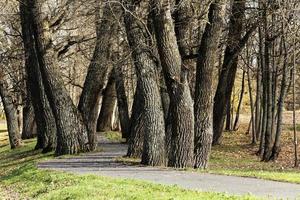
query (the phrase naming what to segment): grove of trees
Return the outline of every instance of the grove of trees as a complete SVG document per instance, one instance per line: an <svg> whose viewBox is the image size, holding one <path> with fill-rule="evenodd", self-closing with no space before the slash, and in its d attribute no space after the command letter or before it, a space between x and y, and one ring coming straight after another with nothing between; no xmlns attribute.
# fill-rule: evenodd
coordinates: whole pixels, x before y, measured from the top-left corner
<svg viewBox="0 0 300 200"><path fill-rule="evenodd" d="M283 115L284 110L297 110L300 106L299 56L300 52L300 2L296 0L205 0L199 1L183 0L12 0L0 0L0 74L0 95L7 123L11 149L22 145L22 140L37 137L36 149L41 149L45 153L54 150L56 155L75 154L95 150L98 144L97 133L114 130L120 131L128 144L127 157L141 158L141 163L145 165L181 168L191 167L203 169L207 169L212 145L222 145L224 130L231 131L239 129L241 110L247 97L250 117L248 130L252 137L249 143L258 144L257 155L264 161L276 160L280 152ZM297 135L295 130L294 143L297 150Z"/></svg>

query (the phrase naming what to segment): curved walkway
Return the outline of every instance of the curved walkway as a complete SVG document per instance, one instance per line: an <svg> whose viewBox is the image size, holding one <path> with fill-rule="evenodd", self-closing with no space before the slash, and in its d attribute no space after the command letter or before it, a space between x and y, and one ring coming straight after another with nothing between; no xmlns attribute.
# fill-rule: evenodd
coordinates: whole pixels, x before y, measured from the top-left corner
<svg viewBox="0 0 300 200"><path fill-rule="evenodd" d="M116 161L116 158L125 155L126 151L126 145L123 144L109 143L107 141L100 144L104 151L96 153L91 153L71 158L51 160L46 162L38 163L39 168L63 171L81 174L90 174L114 177L136 179L150 181L156 183L171 185L177 185L184 188L205 191L225 192L229 194L239 195L250 194L261 197L273 199L300 199L300 184L295 184L250 178L218 175L203 173L181 171L169 169L165 169L141 166L132 166Z"/></svg>

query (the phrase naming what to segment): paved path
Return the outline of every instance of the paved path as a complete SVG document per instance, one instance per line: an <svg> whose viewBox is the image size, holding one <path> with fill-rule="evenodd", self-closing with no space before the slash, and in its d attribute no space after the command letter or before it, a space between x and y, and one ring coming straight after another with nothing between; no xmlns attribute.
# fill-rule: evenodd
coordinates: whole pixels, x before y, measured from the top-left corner
<svg viewBox="0 0 300 200"><path fill-rule="evenodd" d="M272 181L263 180L252 178L237 177L231 176L216 175L204 173L189 172L174 170L140 166L130 166L120 162L117 162L115 158L122 156L126 153L126 145L105 142L99 145L103 148L103 152L86 154L73 158L52 160L38 164L38 167L46 169L58 170L63 171L81 174L90 174L143 180L170 185L177 185L184 188L205 191L209 191L224 192L237 195L247 194L274 199L284 198L285 199L300 199L300 184L294 184Z"/></svg>

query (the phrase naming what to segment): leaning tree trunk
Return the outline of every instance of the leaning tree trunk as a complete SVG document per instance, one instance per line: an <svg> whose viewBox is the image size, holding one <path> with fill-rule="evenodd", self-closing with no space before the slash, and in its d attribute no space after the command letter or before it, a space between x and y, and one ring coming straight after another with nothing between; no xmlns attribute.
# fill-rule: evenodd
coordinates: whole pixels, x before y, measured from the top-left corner
<svg viewBox="0 0 300 200"><path fill-rule="evenodd" d="M220 144L222 140L222 136L227 107L230 101L235 78L238 65L238 52L244 47L240 43L242 40L242 34L244 29L243 24L244 24L245 6L245 0L234 0L230 20L228 38L227 45L225 51L224 59L221 71L219 78L217 89L214 97L213 120L214 135L213 136L213 145ZM247 41L246 34L243 39Z"/></svg>
<svg viewBox="0 0 300 200"><path fill-rule="evenodd" d="M132 51L132 55L137 73L138 82L140 89L139 95L141 95L142 105L141 109L143 120L144 140L142 158L142 164L156 166L161 165L165 165L166 161L165 150L165 133L164 116L159 88L157 84L157 64L154 59L155 57L149 48L151 48L149 42L150 42L143 24L132 13L134 13L140 8L131 1L128 6L129 13L128 11L125 17L125 25L127 34L127 38Z"/></svg>
<svg viewBox="0 0 300 200"><path fill-rule="evenodd" d="M43 152L47 152L55 149L56 145L56 123L48 100L44 90L44 86L42 82L41 74L39 68L38 59L36 54L35 43L33 35L33 29L32 25L30 21L31 17L31 11L29 5L30 4L20 3L20 12L22 32L24 46L25 56L25 66L27 77L27 85L26 83L29 98L32 102L33 107L36 120L37 130L37 143L35 149L43 149Z"/></svg>
<svg viewBox="0 0 300 200"><path fill-rule="evenodd" d="M11 91L9 91L9 87L5 79L5 77L0 68L0 97L1 97L5 113L7 123L8 133L10 145L12 149L19 147L21 144L21 137L18 122L17 109L15 104L14 106L14 99L13 95Z"/></svg>
<svg viewBox="0 0 300 200"><path fill-rule="evenodd" d="M170 115L172 135L171 136L171 145L168 163L169 166L178 168L191 167L193 163L194 116L193 103L187 78L187 73L182 70L183 65L177 42L173 21L171 14L169 0L152 0L153 12L153 21L155 29L157 44L163 71L170 99L170 105L169 109Z"/></svg>
<svg viewBox="0 0 300 200"><path fill-rule="evenodd" d="M224 15L225 13L225 1L220 0L215 0L210 6L209 10L208 19L203 36L201 42L199 50L199 55L197 63L196 88L195 99L195 148L194 152L195 160L194 168L208 168L208 161L211 148L213 133L213 121L212 117L213 111L213 103L212 99L213 95L213 89L212 85L213 77L213 71L216 58L215 53L218 49L219 41L221 33Z"/></svg>
<svg viewBox="0 0 300 200"><path fill-rule="evenodd" d="M87 126L88 130L89 141L91 150L94 150L96 146L96 138L95 136L99 111L100 101L101 94L109 77L108 77L112 69L111 56L111 47L117 34L117 19L114 18L117 17L118 10L115 10L116 5L106 0L101 3L101 8L96 9L96 31L97 35L96 44L94 52L88 71L84 85L83 91L80 99L78 108L82 114L84 121ZM100 9L103 9L103 16L100 16Z"/></svg>
<svg viewBox="0 0 300 200"><path fill-rule="evenodd" d="M106 87L103 93L103 97L101 109L98 120L97 131L103 132L112 130L112 121L117 100L116 91L116 83L115 76L112 72L111 74Z"/></svg>
<svg viewBox="0 0 300 200"><path fill-rule="evenodd" d="M47 96L56 121L57 129L57 142L56 153L57 155L70 154L75 154L81 152L87 151L89 148L88 144L87 129L84 123L81 115L72 101L64 85L59 73L53 64L53 59L48 51L48 55L45 50L46 42L43 32L41 14L41 5L36 1L31 1L27 0L26 4L30 12L30 22L32 27L32 31L34 38L34 47L38 61L38 65L42 76L43 83L45 88L45 92Z"/></svg>

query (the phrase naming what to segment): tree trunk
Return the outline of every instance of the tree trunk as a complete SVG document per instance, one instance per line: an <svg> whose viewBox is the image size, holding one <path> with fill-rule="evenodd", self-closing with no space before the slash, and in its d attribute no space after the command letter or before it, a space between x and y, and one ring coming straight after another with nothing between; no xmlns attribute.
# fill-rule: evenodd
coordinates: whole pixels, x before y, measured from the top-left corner
<svg viewBox="0 0 300 200"><path fill-rule="evenodd" d="M109 77L108 77L112 69L111 56L111 47L117 34L117 19L115 19L120 11L118 10L114 13L115 5L107 0L104 0L96 11L96 31L97 35L96 44L91 62L89 66L88 71L78 106L79 110L82 114L84 121L87 126L88 130L89 141L91 150L94 150L96 146L96 139L95 134L96 130L100 104L100 100L101 94ZM100 16L100 12L103 8L103 16Z"/></svg>
<svg viewBox="0 0 300 200"><path fill-rule="evenodd" d="M226 110L226 121L225 130L227 131L231 131L231 101L228 101Z"/></svg>
<svg viewBox="0 0 300 200"><path fill-rule="evenodd" d="M235 122L234 120L233 130L236 130L234 131L238 130L239 122L239 118L240 112L242 105L243 98L245 90L245 75L246 71L243 71L242 79L241 90L239 101L236 113Z"/></svg>
<svg viewBox="0 0 300 200"><path fill-rule="evenodd" d="M57 140L56 155L71 154L87 151L89 148L88 144L87 129L84 123L81 115L72 101L64 85L59 73L53 65L53 59L49 52L45 52L46 41L43 32L41 13L41 5L34 1L29 1L25 3L30 11L30 22L32 27L32 31L34 38L34 45L38 62L39 69L41 73L43 82L45 88L45 92L47 96L56 121L57 129Z"/></svg>
<svg viewBox="0 0 300 200"><path fill-rule="evenodd" d="M132 2L127 6L130 12L126 12L125 21L125 25L127 34L127 38L132 51L132 54L136 69L138 82L140 89L139 95L141 95L142 105L140 108L143 120L144 140L142 158L142 164L155 166L164 165L166 164L165 147L165 131L164 116L159 88L157 84L157 64L155 60L155 55L148 49L150 48L149 39L145 30L144 26L131 12L135 13L140 8Z"/></svg>
<svg viewBox="0 0 300 200"><path fill-rule="evenodd" d="M264 161L269 161L272 154L273 139L272 136L272 82L271 77L270 56L270 49L271 43L269 40L268 26L267 11L267 7L264 7L263 15L264 19L264 24L263 22L265 38L265 43L264 48L265 46L264 57L264 63L265 61L264 70L264 77L263 84L265 89L264 91L266 94L266 100L265 104L266 108L265 107L266 116L265 114L266 119L265 138L263 158Z"/></svg>
<svg viewBox="0 0 300 200"><path fill-rule="evenodd" d="M280 146L280 142L282 129L282 122L284 103L286 95L287 87L287 77L289 70L288 72L287 59L287 54L285 37L284 35L282 38L281 44L282 43L281 47L284 51L283 66L282 78L281 83L280 93L278 101L277 121L276 128L276 132L274 145L272 149L272 154L270 159L272 160L276 160L278 157L281 150ZM285 34L284 31L285 31L283 27L283 34Z"/></svg>
<svg viewBox="0 0 300 200"><path fill-rule="evenodd" d="M30 5L26 2L20 3L20 11L22 31L25 55L25 66L27 77L27 92L32 102L35 118L36 116L37 134L37 143L35 149L43 149L43 152L47 152L55 149L56 145L56 124L52 110L51 110L49 102L45 93L44 85L43 85L37 56L35 46L35 41L33 35L33 27L31 23L31 14L32 16Z"/></svg>
<svg viewBox="0 0 300 200"><path fill-rule="evenodd" d="M111 74L106 87L103 93L103 97L101 109L98 120L97 130L101 132L111 131L112 129L112 123L114 112L116 105L117 98L116 93L116 83L115 76L112 72Z"/></svg>
<svg viewBox="0 0 300 200"><path fill-rule="evenodd" d="M164 0L160 1L156 0L152 0L153 12L153 21L155 29L158 48L166 83L168 90L170 101L171 127L172 132L171 139L171 147L169 157L168 165L172 167L182 168L187 167L191 167L193 163L194 115L193 107L193 103L190 91L186 72L182 71L182 61L177 42L173 21L171 15L169 0Z"/></svg>
<svg viewBox="0 0 300 200"><path fill-rule="evenodd" d="M250 68L251 59L253 58L249 57L248 48L247 50L247 75L248 81L249 97L250 101L251 117L251 126L252 144L256 144L257 140L255 130L255 124L254 111L255 107L253 99L252 90L251 80L250 71L249 66ZM250 128L249 131L250 133Z"/></svg>
<svg viewBox="0 0 300 200"><path fill-rule="evenodd" d="M5 79L4 73L3 73L0 68L0 97L1 97L5 113L8 131L9 140L11 148L12 149L19 147L21 144L21 137L18 122L17 109L15 104L14 106L14 99L13 95L10 90L9 92L9 87Z"/></svg>
<svg viewBox="0 0 300 200"><path fill-rule="evenodd" d="M213 103L212 99L213 95L213 89L212 85L214 64L216 59L215 54L218 48L221 33L221 29L225 11L225 5L224 1L215 0L210 6L209 10L208 19L203 36L201 42L199 50L199 55L197 63L196 88L195 99L195 147L194 151L195 161L194 168L207 168L210 151L212 142L213 132L213 122L212 118L213 110Z"/></svg>
<svg viewBox="0 0 300 200"><path fill-rule="evenodd" d="M128 102L127 100L124 76L124 74L123 70L115 67L114 71L116 80L116 87L117 103L120 122L122 134L122 138L124 138L128 141L130 133L130 122L129 111Z"/></svg>
<svg viewBox="0 0 300 200"><path fill-rule="evenodd" d="M140 109L144 107L143 104L141 96L141 92L140 83L137 83L137 87L132 108L132 112L130 122L130 135L128 143L128 147L127 156L129 157L136 158L140 158L142 157L144 138L144 118L143 111Z"/></svg>
<svg viewBox="0 0 300 200"><path fill-rule="evenodd" d="M213 145L221 144L222 138L222 134L223 130L226 111L228 103L230 100L236 74L238 63L238 55L236 52L241 50L244 47L238 43L242 40L242 34L244 29L243 24L244 24L245 4L245 0L234 0L232 8L232 13L230 19L228 38L228 43L226 47L225 52L224 59L220 76L216 92L214 99L213 118L214 133L213 138Z"/></svg>
<svg viewBox="0 0 300 200"><path fill-rule="evenodd" d="M23 109L23 126L22 135L22 139L29 139L34 138L37 134L37 132L35 118L33 106L30 99L29 100L27 96L27 99Z"/></svg>

